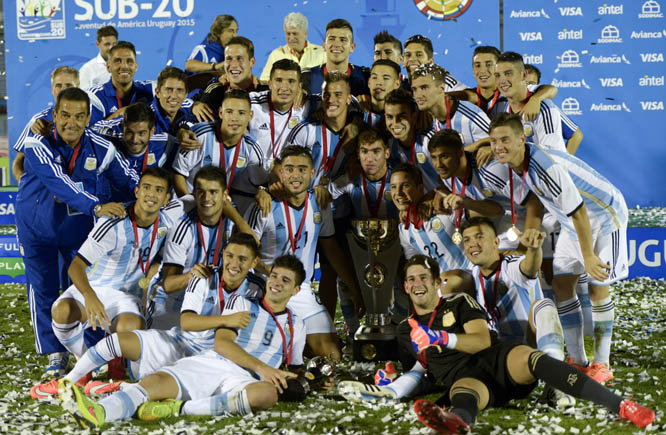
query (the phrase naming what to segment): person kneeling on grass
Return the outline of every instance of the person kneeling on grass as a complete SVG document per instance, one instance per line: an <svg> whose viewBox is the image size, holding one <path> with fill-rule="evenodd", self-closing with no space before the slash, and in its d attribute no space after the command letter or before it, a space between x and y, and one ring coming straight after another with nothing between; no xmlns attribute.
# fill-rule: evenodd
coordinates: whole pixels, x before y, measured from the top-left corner
<svg viewBox="0 0 666 435"><path fill-rule="evenodd" d="M265 297L249 300L235 295L226 301L225 315L249 310L252 321L243 329L235 329L223 327L217 330L215 337L215 351L209 350L199 355L185 358L146 377L137 384L130 385L96 403L88 398L71 380L64 378L59 383L59 395L62 407L69 412L81 427L99 427L108 422L129 418L136 413L141 420L150 420L179 415L243 415L270 408L280 399L288 401L296 373L279 369L283 362L287 367L302 365L302 355L305 342L305 330L303 320L286 308L288 300L298 292L305 275L302 263L291 254L276 258L268 278ZM164 399L177 399L160 402L150 402Z"/></svg>

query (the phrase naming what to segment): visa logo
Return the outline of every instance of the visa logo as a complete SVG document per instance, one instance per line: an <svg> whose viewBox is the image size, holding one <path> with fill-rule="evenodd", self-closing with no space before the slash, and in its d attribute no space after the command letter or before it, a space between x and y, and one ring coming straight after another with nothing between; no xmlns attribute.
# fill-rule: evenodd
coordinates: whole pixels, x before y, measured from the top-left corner
<svg viewBox="0 0 666 435"><path fill-rule="evenodd" d="M664 58L663 53L640 53L641 59L643 63L650 62L652 63L657 62L664 62Z"/></svg>
<svg viewBox="0 0 666 435"><path fill-rule="evenodd" d="M663 101L641 101L641 106L643 110L648 110L653 111L660 110L664 110L664 106Z"/></svg>
<svg viewBox="0 0 666 435"><path fill-rule="evenodd" d="M623 82L622 78L619 78L611 77L609 78L600 78L601 85L604 87L621 87L623 86Z"/></svg>
<svg viewBox="0 0 666 435"><path fill-rule="evenodd" d="M559 10L561 14L561 16L583 16L582 10L581 7L559 7Z"/></svg>
<svg viewBox="0 0 666 435"><path fill-rule="evenodd" d="M543 40L541 32L519 32L522 41L539 41Z"/></svg>
<svg viewBox="0 0 666 435"><path fill-rule="evenodd" d="M5 204L7 203L4 203L0 204L0 215L15 215L15 207L13 203Z"/></svg>

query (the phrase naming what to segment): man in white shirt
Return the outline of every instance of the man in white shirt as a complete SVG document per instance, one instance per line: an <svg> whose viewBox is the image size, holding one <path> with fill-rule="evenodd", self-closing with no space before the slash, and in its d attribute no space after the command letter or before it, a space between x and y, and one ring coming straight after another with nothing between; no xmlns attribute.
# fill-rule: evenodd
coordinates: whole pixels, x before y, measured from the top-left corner
<svg viewBox="0 0 666 435"><path fill-rule="evenodd" d="M118 31L112 26L105 26L97 29L97 35L96 44L99 50L98 55L84 64L79 71L80 88L85 90L97 86L101 85L109 81L111 77L106 67L106 62L110 54L110 50L116 43L118 39Z"/></svg>

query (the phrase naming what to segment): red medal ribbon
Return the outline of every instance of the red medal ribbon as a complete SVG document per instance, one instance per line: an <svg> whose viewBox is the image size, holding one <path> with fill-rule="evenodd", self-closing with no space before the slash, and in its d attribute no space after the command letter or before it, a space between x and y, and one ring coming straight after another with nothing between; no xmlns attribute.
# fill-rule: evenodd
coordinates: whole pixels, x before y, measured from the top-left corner
<svg viewBox="0 0 666 435"><path fill-rule="evenodd" d="M416 142L416 132L411 146L409 162L412 166L414 163L415 152Z"/></svg>
<svg viewBox="0 0 666 435"><path fill-rule="evenodd" d="M146 277L149 270L150 264L150 253L152 250L153 245L156 238L157 232L159 225L159 214L158 214L154 223L152 232L148 257L144 266L142 255L142 251L139 239L138 234L137 224L135 215L134 210L135 205L133 205L129 213L132 226L137 247L139 250L139 264L144 275Z"/></svg>
<svg viewBox="0 0 666 435"><path fill-rule="evenodd" d="M527 93L525 98L523 101L522 106L524 107L525 104L532 94L528 88ZM508 113L514 113L512 108L510 104L508 104ZM522 107L521 108L522 110Z"/></svg>
<svg viewBox="0 0 666 435"><path fill-rule="evenodd" d="M270 97L269 99L270 124L271 138L271 147L273 158L277 158L278 152L280 150L276 150L275 137L275 130L274 111L272 101ZM280 134L277 139L280 140L291 118L293 108L293 104L289 110L289 114Z"/></svg>
<svg viewBox="0 0 666 435"><path fill-rule="evenodd" d="M146 171L148 158L149 150L149 144L148 144L145 151L142 164L142 174Z"/></svg>
<svg viewBox="0 0 666 435"><path fill-rule="evenodd" d="M218 295L220 306L220 314L222 314L224 310L225 301L224 292L224 288L225 284L223 276L223 269L220 273L220 277L218 289ZM238 288L234 290L230 297L233 297L238 290Z"/></svg>
<svg viewBox="0 0 666 435"><path fill-rule="evenodd" d="M485 309L490 316L493 322L496 323L496 318L494 314L494 309L496 305L497 299L498 282L499 280L501 269L502 258L500 255L500 260L496 271L495 272L495 278L493 284L493 302L492 307L489 306L488 301L486 295L485 283L485 279L479 270L479 281L481 286Z"/></svg>
<svg viewBox="0 0 666 435"><path fill-rule="evenodd" d="M295 236L293 235L293 231L291 223L291 219L289 209L290 208L287 201L283 201L283 205L289 233L289 237L292 250L292 254L296 254L297 245L300 239L305 222L307 218L307 213L309 201L309 198L306 198L303 213L299 227L297 232Z"/></svg>
<svg viewBox="0 0 666 435"><path fill-rule="evenodd" d="M243 137L241 137L235 147L234 155L232 161L232 165L230 174L227 174L227 192L231 187L235 174L237 162L239 157L240 150ZM225 147L223 141L221 141L217 144L219 145L220 159L220 167L224 169L226 174L226 167L225 152L224 154Z"/></svg>
<svg viewBox="0 0 666 435"><path fill-rule="evenodd" d="M513 170L508 163L509 171L510 198L512 225L513 223L514 228L517 222L517 217L515 213L514 197L513 186ZM520 194L520 198L522 198L525 182L525 178L528 171L529 161L529 154L527 146L526 148L524 160L521 187Z"/></svg>
<svg viewBox="0 0 666 435"><path fill-rule="evenodd" d="M122 108L123 106L122 101L119 96L116 88L113 85L114 89L115 95L117 103L118 109Z"/></svg>
<svg viewBox="0 0 666 435"><path fill-rule="evenodd" d="M485 99L482 95L480 91L480 87L478 86L477 85L476 92L478 101L477 104L483 111L487 113L491 111L496 103L499 97L499 92L497 89L495 90L489 107L484 108L482 105L482 101L486 100Z"/></svg>
<svg viewBox="0 0 666 435"><path fill-rule="evenodd" d="M467 186L466 182L469 178L469 176L471 169L471 165L468 165L467 170L465 177L465 180L461 181L461 188L460 195L463 199L465 198L466 186ZM456 232L460 231L459 230L463 212L462 208L461 210L455 210L455 224ZM450 181L451 183L451 190L452 194L456 195L456 184L455 182L456 178L452 176Z"/></svg>
<svg viewBox="0 0 666 435"><path fill-rule="evenodd" d="M79 139L79 141L75 147L74 146L74 151L72 157L69 162L68 167L68 175L70 175L71 176L75 166L76 162L77 159L80 152L81 146L81 139Z"/></svg>
<svg viewBox="0 0 666 435"><path fill-rule="evenodd" d="M376 217L379 209L384 192L385 185L388 172L388 167L382 179L381 186L377 194L376 202L374 208L371 204L371 201L367 186L367 181L365 176L362 177L364 195L366 200L367 205L372 217Z"/></svg>
<svg viewBox="0 0 666 435"><path fill-rule="evenodd" d="M444 300L444 298L440 298L437 305L431 315L427 326L430 329L432 329L432 325L434 322L437 312L437 311L443 302Z"/></svg>
<svg viewBox="0 0 666 435"><path fill-rule="evenodd" d="M217 227L216 239L214 249L213 265L218 266L219 253L221 245L223 228L223 216L220 217ZM205 264L209 264L208 262L209 254L209 250L206 249L203 234L201 220L197 218L197 229L199 240L204 252L205 258Z"/></svg>
<svg viewBox="0 0 666 435"><path fill-rule="evenodd" d="M448 96L445 96L446 116L446 127L447 129L451 129L451 125L450 108L451 105L450 100ZM440 130L440 122L436 119L435 126L435 130L438 131Z"/></svg>
<svg viewBox="0 0 666 435"><path fill-rule="evenodd" d="M328 147L327 130L326 126L324 122L322 122L322 141L323 155L322 162L324 174L328 174L334 165L337 158L339 152L342 148L342 146L337 146L331 158L328 157Z"/></svg>
<svg viewBox="0 0 666 435"><path fill-rule="evenodd" d="M277 317L266 303L264 299L262 299L262 305L269 313L272 317L280 334L281 334L283 347L283 360L288 367L291 362L292 353L293 349L293 340L294 336L293 321L291 313L287 308L288 321L290 333L289 343L287 349L287 342L285 334L283 329L279 323Z"/></svg>
<svg viewBox="0 0 666 435"><path fill-rule="evenodd" d="M419 217L416 209L416 205L412 204L411 203L407 211L407 215L406 219L407 221L406 226L407 230L412 222L412 212L415 219L414 226L417 229L421 229L423 222L421 218Z"/></svg>

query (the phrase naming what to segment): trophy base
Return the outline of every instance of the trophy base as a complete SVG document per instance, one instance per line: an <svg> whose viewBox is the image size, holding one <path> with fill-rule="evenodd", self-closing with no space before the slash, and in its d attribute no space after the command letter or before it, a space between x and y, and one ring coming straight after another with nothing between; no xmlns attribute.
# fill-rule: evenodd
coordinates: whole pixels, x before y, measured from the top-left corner
<svg viewBox="0 0 666 435"><path fill-rule="evenodd" d="M395 359L397 344L397 339L395 333L395 329L393 325L377 326L366 326L360 327L354 335L353 344L353 358L355 361L366 362L375 361L373 362Z"/></svg>

